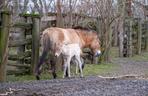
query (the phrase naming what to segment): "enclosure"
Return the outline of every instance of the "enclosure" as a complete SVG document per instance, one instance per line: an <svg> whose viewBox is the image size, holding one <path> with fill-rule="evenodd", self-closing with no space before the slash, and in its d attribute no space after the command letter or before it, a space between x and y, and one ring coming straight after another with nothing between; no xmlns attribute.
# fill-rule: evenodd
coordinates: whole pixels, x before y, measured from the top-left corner
<svg viewBox="0 0 148 96"><path fill-rule="evenodd" d="M42 95L48 96L49 94L56 95L76 96L84 94L90 96L90 94L94 94L94 96L101 95L101 93L96 93L93 91L95 90L102 92L108 89L111 94L116 96L121 95L124 93L128 96L132 96L140 94L143 96L147 95L147 83L148 70L147 72L148 64L148 0L47 0L1 0L0 3L0 71L0 93L7 93L13 96L19 96L21 92L25 95L30 92L27 88L32 85L41 86L38 83L44 84L49 83L48 88L39 87L39 89L32 87L30 87L31 92L30 95ZM35 81L34 70L36 66L39 62L42 51L41 41L42 33L46 28L55 27L70 29L68 28L72 29L77 26L80 26L89 30L96 31L100 41L101 47L101 55L98 57L93 56L90 48L84 48L82 57L86 65L84 68L84 78L80 78L74 74L75 65L72 65L71 69L73 73L72 74L72 78L61 79L63 73L61 63L62 65L62 59L56 59L57 76L58 76L57 80L52 80L53 78L51 74L49 59L55 58L49 54L45 61L42 67L42 71L41 78L44 81ZM61 89L60 85L62 85L70 90L75 90L74 94L69 93L65 90L55 90L50 87L52 86L56 86L56 83L58 87L53 88ZM134 94L128 94L127 87L129 83L131 89ZM111 88L119 89L116 86L116 85L120 87L119 92L115 93ZM34 92L40 89L48 91L45 95L43 90L40 94L40 92ZM88 85L92 83L95 87L90 86ZM22 84L18 87L18 81ZM142 90L136 93L136 89ZM102 93L104 95L110 95L105 91L107 93ZM12 82L12 85L7 83L8 82ZM144 86L141 88L136 86ZM98 88L104 86L102 89ZM126 86L122 86L123 83ZM78 85L82 85L79 88ZM136 83L134 86L134 81ZM27 87L24 85L28 85ZM7 89L10 87L11 89ZM80 90L79 92L77 88ZM88 93L86 92L88 89Z"/></svg>

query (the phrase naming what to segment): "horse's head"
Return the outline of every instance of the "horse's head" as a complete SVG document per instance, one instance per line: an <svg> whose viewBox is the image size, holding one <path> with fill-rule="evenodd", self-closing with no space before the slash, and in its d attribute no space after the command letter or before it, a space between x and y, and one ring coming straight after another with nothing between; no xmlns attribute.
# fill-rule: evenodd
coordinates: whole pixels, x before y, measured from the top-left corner
<svg viewBox="0 0 148 96"><path fill-rule="evenodd" d="M77 30L77 32L79 36L82 40L81 39L82 42L81 43L83 47L89 47L93 53L94 56L99 56L101 54L100 41L96 32L93 30L86 28L80 27L76 27L73 29Z"/></svg>
<svg viewBox="0 0 148 96"><path fill-rule="evenodd" d="M55 46L54 51L54 55L57 57L59 57L62 51L61 48L62 48L62 44L58 43L56 43Z"/></svg>
<svg viewBox="0 0 148 96"><path fill-rule="evenodd" d="M94 34L91 36L92 41L91 39L90 46L90 48L93 53L94 56L99 56L101 54L100 41L97 35L97 34L92 33Z"/></svg>

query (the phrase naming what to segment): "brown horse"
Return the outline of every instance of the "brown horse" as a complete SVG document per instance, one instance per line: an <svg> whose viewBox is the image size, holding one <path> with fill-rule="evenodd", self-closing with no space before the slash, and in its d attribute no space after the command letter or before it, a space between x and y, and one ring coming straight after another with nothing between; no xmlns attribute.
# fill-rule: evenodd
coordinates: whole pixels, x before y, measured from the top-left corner
<svg viewBox="0 0 148 96"><path fill-rule="evenodd" d="M54 55L56 50L57 44L61 45L64 44L69 44L76 43L80 45L81 49L86 47L91 49L92 53L96 56L100 54L101 53L100 48L100 42L96 32L94 32L90 30L85 29L81 27L77 27L73 29L68 29L54 27L48 28L43 31L42 38L41 37L42 43L43 51L38 64L37 65L35 71L36 78L39 80L40 70L39 70L41 65L42 65L45 60L46 56L49 51L53 53ZM54 78L56 78L55 68L55 64L52 60L52 64L51 64L53 72L52 70L52 73Z"/></svg>

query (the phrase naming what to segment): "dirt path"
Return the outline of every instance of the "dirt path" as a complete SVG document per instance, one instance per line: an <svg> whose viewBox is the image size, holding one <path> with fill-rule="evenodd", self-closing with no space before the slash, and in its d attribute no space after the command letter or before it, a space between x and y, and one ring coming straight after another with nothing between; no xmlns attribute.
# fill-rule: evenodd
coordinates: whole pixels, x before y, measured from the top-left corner
<svg viewBox="0 0 148 96"><path fill-rule="evenodd" d="M12 93L8 93L10 94L7 96L148 96L148 81L146 80L125 79L105 79L97 77L87 77L85 78L79 78L67 79L53 80L41 81L37 81L22 83L15 83L11 84L11 83L4 84L0 84L0 93L3 94L7 92L10 92L10 89L8 88L13 88Z"/></svg>
<svg viewBox="0 0 148 96"><path fill-rule="evenodd" d="M148 70L148 62L141 61L141 62L129 60L130 59L123 59L117 58L119 59L114 60L114 64L115 63L119 66L118 69L110 73L105 74L103 75L107 77L97 76L91 76L83 78L60 79L55 80L37 81L9 83L0 83L0 96L5 96L3 95L12 96L148 96L148 80L147 76Z"/></svg>

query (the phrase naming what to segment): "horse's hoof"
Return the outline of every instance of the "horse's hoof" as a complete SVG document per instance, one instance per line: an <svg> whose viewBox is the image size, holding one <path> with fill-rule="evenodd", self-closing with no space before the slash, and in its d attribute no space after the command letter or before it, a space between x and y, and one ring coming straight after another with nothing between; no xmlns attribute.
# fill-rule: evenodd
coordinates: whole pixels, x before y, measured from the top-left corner
<svg viewBox="0 0 148 96"><path fill-rule="evenodd" d="M72 77L70 76L66 77L69 79Z"/></svg>
<svg viewBox="0 0 148 96"><path fill-rule="evenodd" d="M37 74L36 79L39 80L40 80L40 78Z"/></svg>
<svg viewBox="0 0 148 96"><path fill-rule="evenodd" d="M53 76L54 79L58 78L57 77L56 73L54 73Z"/></svg>

